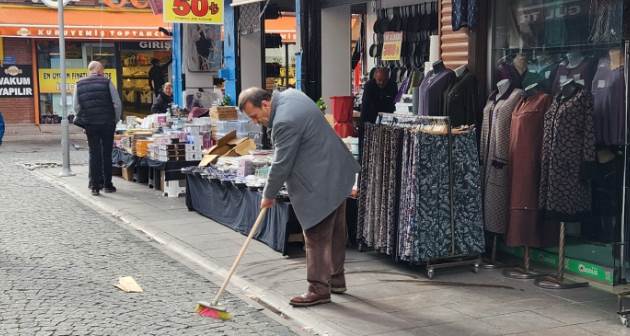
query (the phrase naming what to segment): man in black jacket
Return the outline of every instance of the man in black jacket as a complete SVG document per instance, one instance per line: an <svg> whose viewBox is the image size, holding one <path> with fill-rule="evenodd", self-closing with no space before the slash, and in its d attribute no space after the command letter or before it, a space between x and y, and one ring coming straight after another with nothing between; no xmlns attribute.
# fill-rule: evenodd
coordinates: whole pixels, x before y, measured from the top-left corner
<svg viewBox="0 0 630 336"><path fill-rule="evenodd" d="M362 157L364 129L364 123L375 123L379 112L388 112L390 113L395 111L395 97L397 93L397 88L396 83L390 80L387 69L383 68L377 68L374 72L374 78L370 80L365 84L362 99L359 132L359 157Z"/></svg>
<svg viewBox="0 0 630 336"><path fill-rule="evenodd" d="M121 101L117 91L110 79L104 76L104 68L100 62L92 61L88 67L89 75L78 81L75 87L74 98L75 124L79 125L84 128L88 138L89 154L89 184L94 196L99 195L101 189L108 193L117 191L112 182L112 149L116 123L120 119L122 110Z"/></svg>

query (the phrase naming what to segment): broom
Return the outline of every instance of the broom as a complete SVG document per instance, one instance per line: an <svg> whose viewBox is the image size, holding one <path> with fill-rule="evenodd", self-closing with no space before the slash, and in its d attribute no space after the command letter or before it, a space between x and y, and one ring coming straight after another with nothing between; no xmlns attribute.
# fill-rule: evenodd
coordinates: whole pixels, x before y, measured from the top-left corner
<svg viewBox="0 0 630 336"><path fill-rule="evenodd" d="M215 318L213 319L227 320L231 319L231 315L225 308L218 305L218 302L229 283L232 276L235 272L238 265L253 237L258 230L258 228L264 219L266 214L267 208L261 209L257 218L238 255L234 261L221 287L214 298L210 303L206 302L198 302L196 306L196 312L201 316Z"/></svg>

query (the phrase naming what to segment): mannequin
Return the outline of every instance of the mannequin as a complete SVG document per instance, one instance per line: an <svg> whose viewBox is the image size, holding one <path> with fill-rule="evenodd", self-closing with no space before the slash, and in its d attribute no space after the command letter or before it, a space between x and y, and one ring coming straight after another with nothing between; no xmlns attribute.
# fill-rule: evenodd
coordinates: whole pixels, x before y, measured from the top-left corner
<svg viewBox="0 0 630 336"><path fill-rule="evenodd" d="M455 73L458 78L459 78L465 73L467 69L467 65L462 65L454 70Z"/></svg>
<svg viewBox="0 0 630 336"><path fill-rule="evenodd" d="M573 79L569 79L569 80L562 84L561 87L561 95L560 95L563 99L567 99L573 97L582 86L579 84Z"/></svg>
<svg viewBox="0 0 630 336"><path fill-rule="evenodd" d="M525 93L527 97L530 97L534 95L540 90L540 86L539 83L535 83L525 88Z"/></svg>
<svg viewBox="0 0 630 336"><path fill-rule="evenodd" d="M432 67L434 74L437 74L445 70L446 69L444 64L442 60L438 60L432 64Z"/></svg>
<svg viewBox="0 0 630 336"><path fill-rule="evenodd" d="M508 79L503 79L497 83L498 94L496 95L495 99L498 100L508 91L511 85L511 81Z"/></svg>
<svg viewBox="0 0 630 336"><path fill-rule="evenodd" d="M616 48L609 50L610 65L610 69L613 70L619 68L624 65L625 60L623 55L620 49Z"/></svg>

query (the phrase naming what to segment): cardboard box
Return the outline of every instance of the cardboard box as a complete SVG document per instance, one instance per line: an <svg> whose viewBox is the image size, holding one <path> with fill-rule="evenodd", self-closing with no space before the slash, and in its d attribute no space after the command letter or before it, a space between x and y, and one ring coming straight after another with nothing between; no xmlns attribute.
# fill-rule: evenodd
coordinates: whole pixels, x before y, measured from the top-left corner
<svg viewBox="0 0 630 336"><path fill-rule="evenodd" d="M210 113L210 117L215 120L238 120L238 117L237 108L233 106L216 106L211 108Z"/></svg>
<svg viewBox="0 0 630 336"><path fill-rule="evenodd" d="M134 168L132 167L122 167L121 170L123 179L129 181L133 181L134 173Z"/></svg>

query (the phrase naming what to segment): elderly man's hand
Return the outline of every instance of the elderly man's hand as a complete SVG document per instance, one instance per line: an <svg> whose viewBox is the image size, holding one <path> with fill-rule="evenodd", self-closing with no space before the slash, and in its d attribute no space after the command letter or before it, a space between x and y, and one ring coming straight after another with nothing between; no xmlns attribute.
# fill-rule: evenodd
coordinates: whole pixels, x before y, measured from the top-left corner
<svg viewBox="0 0 630 336"><path fill-rule="evenodd" d="M261 201L260 207L261 209L266 208L271 208L274 204L274 199L263 198Z"/></svg>

